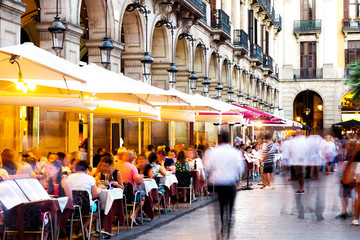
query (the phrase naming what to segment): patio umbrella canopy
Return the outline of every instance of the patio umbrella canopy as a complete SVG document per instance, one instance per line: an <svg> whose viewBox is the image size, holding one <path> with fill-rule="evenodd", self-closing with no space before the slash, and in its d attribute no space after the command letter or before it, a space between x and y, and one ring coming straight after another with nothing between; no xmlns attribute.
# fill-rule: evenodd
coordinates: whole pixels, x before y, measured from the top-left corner
<svg viewBox="0 0 360 240"><path fill-rule="evenodd" d="M352 119L353 120L349 120L347 121L334 124L333 125L333 126L338 127L347 127L345 126L352 127L360 127L360 121L359 121Z"/></svg>

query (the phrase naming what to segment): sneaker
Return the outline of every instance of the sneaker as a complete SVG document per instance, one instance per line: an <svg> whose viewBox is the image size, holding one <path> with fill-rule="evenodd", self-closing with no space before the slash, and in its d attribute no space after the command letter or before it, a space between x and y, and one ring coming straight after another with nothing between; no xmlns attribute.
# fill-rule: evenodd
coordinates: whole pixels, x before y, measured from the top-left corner
<svg viewBox="0 0 360 240"><path fill-rule="evenodd" d="M304 190L302 191L299 190L294 193L295 194L304 194L306 192Z"/></svg>
<svg viewBox="0 0 360 240"><path fill-rule="evenodd" d="M339 215L334 218L336 219L346 219L347 217L347 213L340 213Z"/></svg>
<svg viewBox="0 0 360 240"><path fill-rule="evenodd" d="M275 187L274 186L270 186L271 191L272 190L275 190Z"/></svg>
<svg viewBox="0 0 360 240"><path fill-rule="evenodd" d="M352 222L352 225L359 226L360 224L359 220L354 219Z"/></svg>
<svg viewBox="0 0 360 240"><path fill-rule="evenodd" d="M355 216L355 214L351 212L349 213L348 213L346 217L349 218L354 218Z"/></svg>
<svg viewBox="0 0 360 240"><path fill-rule="evenodd" d="M268 186L265 187L261 189L266 190L270 189L270 187Z"/></svg>

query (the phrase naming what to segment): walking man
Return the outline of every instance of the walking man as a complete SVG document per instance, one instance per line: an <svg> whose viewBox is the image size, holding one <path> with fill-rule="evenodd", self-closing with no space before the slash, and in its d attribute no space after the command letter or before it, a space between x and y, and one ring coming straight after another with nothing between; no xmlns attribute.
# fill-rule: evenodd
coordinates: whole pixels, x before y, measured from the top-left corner
<svg viewBox="0 0 360 240"><path fill-rule="evenodd" d="M205 168L207 173L212 175L212 178L216 187L220 207L221 227L221 234L223 235L225 231L224 231L227 227L227 236L229 239L231 228L231 219L233 211L233 205L235 197L235 187L238 180L239 181L244 170L244 161L239 150L232 147L229 143L229 133L225 131L222 131L219 137L219 145L216 147L207 151L205 155L206 157L206 163Z"/></svg>

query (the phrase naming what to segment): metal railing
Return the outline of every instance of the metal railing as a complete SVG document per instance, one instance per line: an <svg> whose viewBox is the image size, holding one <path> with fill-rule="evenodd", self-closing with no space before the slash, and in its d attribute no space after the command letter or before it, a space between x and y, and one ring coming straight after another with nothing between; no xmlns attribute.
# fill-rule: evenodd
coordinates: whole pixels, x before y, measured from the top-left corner
<svg viewBox="0 0 360 240"><path fill-rule="evenodd" d="M321 19L316 19L318 20L295 20L294 23L294 32L308 32L317 31L321 31Z"/></svg>
<svg viewBox="0 0 360 240"><path fill-rule="evenodd" d="M244 30L240 29L241 30L238 29L234 30L233 40L233 44L236 46L241 46L247 49L247 50L249 49L248 44L248 35Z"/></svg>
<svg viewBox="0 0 360 240"><path fill-rule="evenodd" d="M343 19L343 28L342 26L343 31L360 31L360 21L344 21Z"/></svg>
<svg viewBox="0 0 360 240"><path fill-rule="evenodd" d="M272 72L274 71L273 68L273 60L271 56L267 55L263 55L263 67L265 68L269 68Z"/></svg>
<svg viewBox="0 0 360 240"><path fill-rule="evenodd" d="M275 17L275 22L274 26L277 27L282 28L282 18L280 14L276 14Z"/></svg>
<svg viewBox="0 0 360 240"><path fill-rule="evenodd" d="M203 16L202 20L206 23L207 23L207 4L204 2L202 2L202 12L204 16Z"/></svg>
<svg viewBox="0 0 360 240"><path fill-rule="evenodd" d="M311 69L294 69L294 78L296 75L297 79L318 79L323 78L323 68L313 68Z"/></svg>
<svg viewBox="0 0 360 240"><path fill-rule="evenodd" d="M257 44L252 44L250 47L250 58L255 59L257 59L262 62L263 61L262 48Z"/></svg>
<svg viewBox="0 0 360 240"><path fill-rule="evenodd" d="M188 0L200 11L202 11L203 5L203 4L202 0Z"/></svg>
<svg viewBox="0 0 360 240"><path fill-rule="evenodd" d="M219 9L214 9L212 10L211 23L211 27L214 28L222 29L227 33L230 35L230 28L229 17L223 10Z"/></svg>

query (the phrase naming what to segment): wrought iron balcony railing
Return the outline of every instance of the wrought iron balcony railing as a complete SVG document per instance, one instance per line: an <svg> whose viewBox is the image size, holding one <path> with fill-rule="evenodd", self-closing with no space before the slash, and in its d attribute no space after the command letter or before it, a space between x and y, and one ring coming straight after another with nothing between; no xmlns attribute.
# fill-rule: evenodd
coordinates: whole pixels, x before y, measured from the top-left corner
<svg viewBox="0 0 360 240"><path fill-rule="evenodd" d="M323 68L312 68L310 69L294 69L294 78L296 75L297 79L318 79L323 78Z"/></svg>
<svg viewBox="0 0 360 240"><path fill-rule="evenodd" d="M343 26L342 28L343 32L360 32L360 21L351 21L343 20Z"/></svg>
<svg viewBox="0 0 360 240"><path fill-rule="evenodd" d="M250 47L250 58L257 60L261 62L263 61L262 48L257 44L252 44Z"/></svg>
<svg viewBox="0 0 360 240"><path fill-rule="evenodd" d="M203 5L203 4L202 0L189 0L198 10L202 11Z"/></svg>
<svg viewBox="0 0 360 240"><path fill-rule="evenodd" d="M247 50L249 49L248 44L248 35L245 31L237 29L235 30L234 31L233 40L233 44L236 46L240 46L246 48Z"/></svg>
<svg viewBox="0 0 360 240"><path fill-rule="evenodd" d="M281 30L282 26L282 18L280 14L276 14L275 17L275 22L274 26L280 28Z"/></svg>
<svg viewBox="0 0 360 240"><path fill-rule="evenodd" d="M226 33L230 35L230 26L229 17L223 10L219 9L213 9L212 11L211 22L211 26L212 28L223 29Z"/></svg>
<svg viewBox="0 0 360 240"><path fill-rule="evenodd" d="M207 23L207 4L204 2L202 2L202 12L204 16L203 16L202 20L206 23Z"/></svg>
<svg viewBox="0 0 360 240"><path fill-rule="evenodd" d="M320 32L321 30L321 23L322 25L321 19L316 19L318 20L295 20L294 23L294 32L297 33L305 33Z"/></svg>
<svg viewBox="0 0 360 240"><path fill-rule="evenodd" d="M273 68L273 60L271 56L267 55L263 55L263 67L266 68L270 69L272 73L274 71Z"/></svg>

